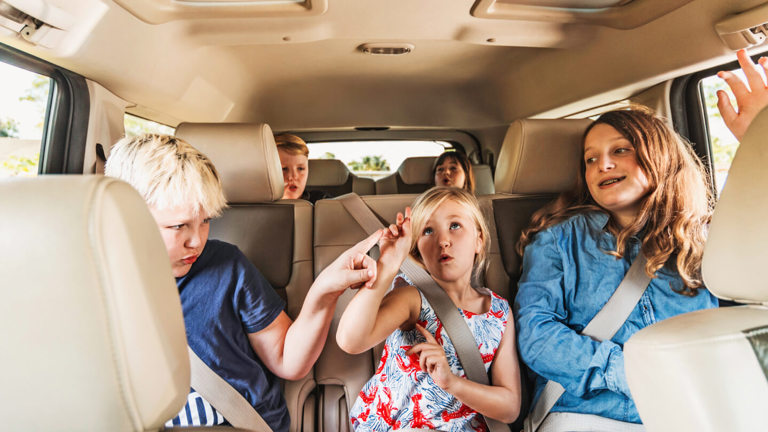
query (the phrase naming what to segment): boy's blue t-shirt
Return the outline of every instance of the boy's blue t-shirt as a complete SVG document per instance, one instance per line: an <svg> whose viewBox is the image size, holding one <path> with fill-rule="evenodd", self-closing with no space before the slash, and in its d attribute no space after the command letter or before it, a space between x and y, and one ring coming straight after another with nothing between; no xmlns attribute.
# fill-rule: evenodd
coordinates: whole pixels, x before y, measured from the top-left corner
<svg viewBox="0 0 768 432"><path fill-rule="evenodd" d="M272 323L285 308L285 304L269 283L236 246L216 240L209 240L200 256L185 276L176 279L180 295L189 346L210 368L242 394L254 407L274 431L288 431L290 420L277 377L267 369L253 351L248 338L248 333L258 332Z"/></svg>

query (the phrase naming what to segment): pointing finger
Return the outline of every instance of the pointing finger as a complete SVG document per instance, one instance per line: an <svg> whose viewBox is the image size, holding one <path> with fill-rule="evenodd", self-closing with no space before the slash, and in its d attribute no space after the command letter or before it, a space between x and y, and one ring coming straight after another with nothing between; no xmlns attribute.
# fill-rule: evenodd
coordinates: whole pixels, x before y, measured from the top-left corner
<svg viewBox="0 0 768 432"><path fill-rule="evenodd" d="M365 239L359 242L348 250L353 254L360 253L366 254L369 250L375 246L382 236L384 232L382 229L376 231L370 235Z"/></svg>
<svg viewBox="0 0 768 432"><path fill-rule="evenodd" d="M415 324L415 326L420 333L425 337L427 342L429 343L433 343L437 344L436 340L430 332L425 329L425 328L418 324Z"/></svg>

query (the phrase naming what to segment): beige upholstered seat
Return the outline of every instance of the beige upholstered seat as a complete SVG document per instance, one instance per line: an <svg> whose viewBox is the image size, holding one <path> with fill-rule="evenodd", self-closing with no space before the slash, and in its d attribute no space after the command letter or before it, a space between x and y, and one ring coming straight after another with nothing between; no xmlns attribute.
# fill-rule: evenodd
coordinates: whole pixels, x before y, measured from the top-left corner
<svg viewBox="0 0 768 432"><path fill-rule="evenodd" d="M533 120L527 119L516 121L510 125L501 148L495 174L495 194L478 197L491 225L493 239L487 279L488 286L504 293L513 305L521 270L521 258L515 250L522 231L529 225L532 214L574 184L578 174L582 137L590 120ZM522 423L531 402L532 383L527 383L523 376L523 403L520 417L512 430L522 429Z"/></svg>
<svg viewBox="0 0 768 432"><path fill-rule="evenodd" d="M309 172L306 189L310 191L315 190L320 190L332 197L339 196L348 193L353 192L359 195L370 195L375 194L375 189L374 180L369 178L359 177L349 171L347 167L342 161L335 159L310 159L308 163Z"/></svg>
<svg viewBox="0 0 768 432"><path fill-rule="evenodd" d="M210 238L219 239L236 245L261 272L275 289L287 302L287 314L293 318L297 316L313 280L312 267L312 232L313 206L304 200L281 200L283 193L283 180L280 162L272 131L267 124L203 124L183 123L176 129L176 135L187 141L210 158L220 174L225 194L230 206L219 219L214 220L211 225ZM315 401L313 394L315 383L311 372L303 380L284 382L284 393L291 418L290 431L314 431Z"/></svg>
<svg viewBox="0 0 768 432"><path fill-rule="evenodd" d="M189 367L181 306L165 249L154 221L141 197L127 183L100 176L48 176L31 179L0 181L0 212L2 216L0 262L4 298L0 305L0 330L3 347L1 360L0 385L4 403L0 404L3 430L156 431L183 407L189 388Z"/></svg>
<svg viewBox="0 0 768 432"><path fill-rule="evenodd" d="M354 295L354 291L348 290L339 299L326 344L315 367L315 376L321 391L319 426L322 431L350 431L350 423L348 412L365 382L373 375L374 364L378 362L380 350L372 350L367 353L352 355L343 352L334 341L339 319L345 308ZM367 236L365 232L337 199L328 199L315 202L315 235L314 239L315 267L316 276L342 252ZM377 215L387 223L394 223L397 212L412 204L417 195L406 195L366 196L362 198Z"/></svg>
<svg viewBox="0 0 768 432"><path fill-rule="evenodd" d="M768 111L764 110L754 122L746 134L735 157L711 223L703 263L704 282L713 294L721 298L749 304L744 306L704 310L681 315L645 328L634 335L625 345L626 374L632 394L647 431L768 431L768 307L768 284L764 270L767 262L768 229L764 220L768 210L764 187L768 184L768 145Z"/></svg>
<svg viewBox="0 0 768 432"><path fill-rule="evenodd" d="M514 300L521 269L521 262L515 248L521 233L529 224L533 213L556 197L558 193L565 191L573 186L577 178L582 151L582 137L586 128L590 124L590 120L536 120L526 119L516 121L511 124L504 139L496 166L495 181L496 195L479 197L482 204L491 209L498 236L498 242L505 272L510 279L512 293L510 300Z"/></svg>
<svg viewBox="0 0 768 432"><path fill-rule="evenodd" d="M406 158L398 168L396 172L388 176L376 180L376 194L380 195L395 194L417 194L425 191L433 185L433 179L431 175L431 170L437 157L414 157Z"/></svg>

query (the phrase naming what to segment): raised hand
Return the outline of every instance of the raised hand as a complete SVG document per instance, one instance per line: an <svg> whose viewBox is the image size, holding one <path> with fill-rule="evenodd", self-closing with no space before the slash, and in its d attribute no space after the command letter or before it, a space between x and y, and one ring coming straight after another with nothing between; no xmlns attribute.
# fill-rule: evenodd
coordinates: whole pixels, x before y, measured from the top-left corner
<svg viewBox="0 0 768 432"><path fill-rule="evenodd" d="M429 374L438 386L444 390L448 391L450 386L458 377L451 372L443 347L438 343L431 333L419 324L415 324L416 329L426 338L426 342L414 346L406 352L407 355L418 354L421 368Z"/></svg>
<svg viewBox="0 0 768 432"><path fill-rule="evenodd" d="M398 212L395 223L386 228L379 242L380 252L379 261L384 264L399 267L406 258L410 251L412 235L411 228L411 211L410 207L406 207L405 214Z"/></svg>
<svg viewBox="0 0 768 432"><path fill-rule="evenodd" d="M378 230L343 253L333 262L325 268L315 280L313 287L324 292L334 292L340 294L348 288L372 287L377 278L377 270L376 261L366 254L382 237L384 230Z"/></svg>
<svg viewBox="0 0 768 432"><path fill-rule="evenodd" d="M768 89L764 79L757 70L758 66L753 63L744 49L737 51L738 62L747 79L748 87L736 74L726 71L717 72L718 77L725 80L736 98L737 108L733 107L726 92L722 90L717 91L718 103L718 109L726 125L740 142L752 121L757 115L768 103ZM762 57L757 61L764 72L768 71L768 58Z"/></svg>

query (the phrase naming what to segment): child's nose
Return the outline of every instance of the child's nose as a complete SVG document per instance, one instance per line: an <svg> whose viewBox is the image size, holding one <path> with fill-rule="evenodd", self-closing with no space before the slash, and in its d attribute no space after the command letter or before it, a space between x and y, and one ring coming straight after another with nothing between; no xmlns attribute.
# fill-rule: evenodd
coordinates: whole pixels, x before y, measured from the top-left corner
<svg viewBox="0 0 768 432"><path fill-rule="evenodd" d="M615 165L611 157L607 156L604 156L600 158L598 162L600 169L604 171L609 170L615 167Z"/></svg>

